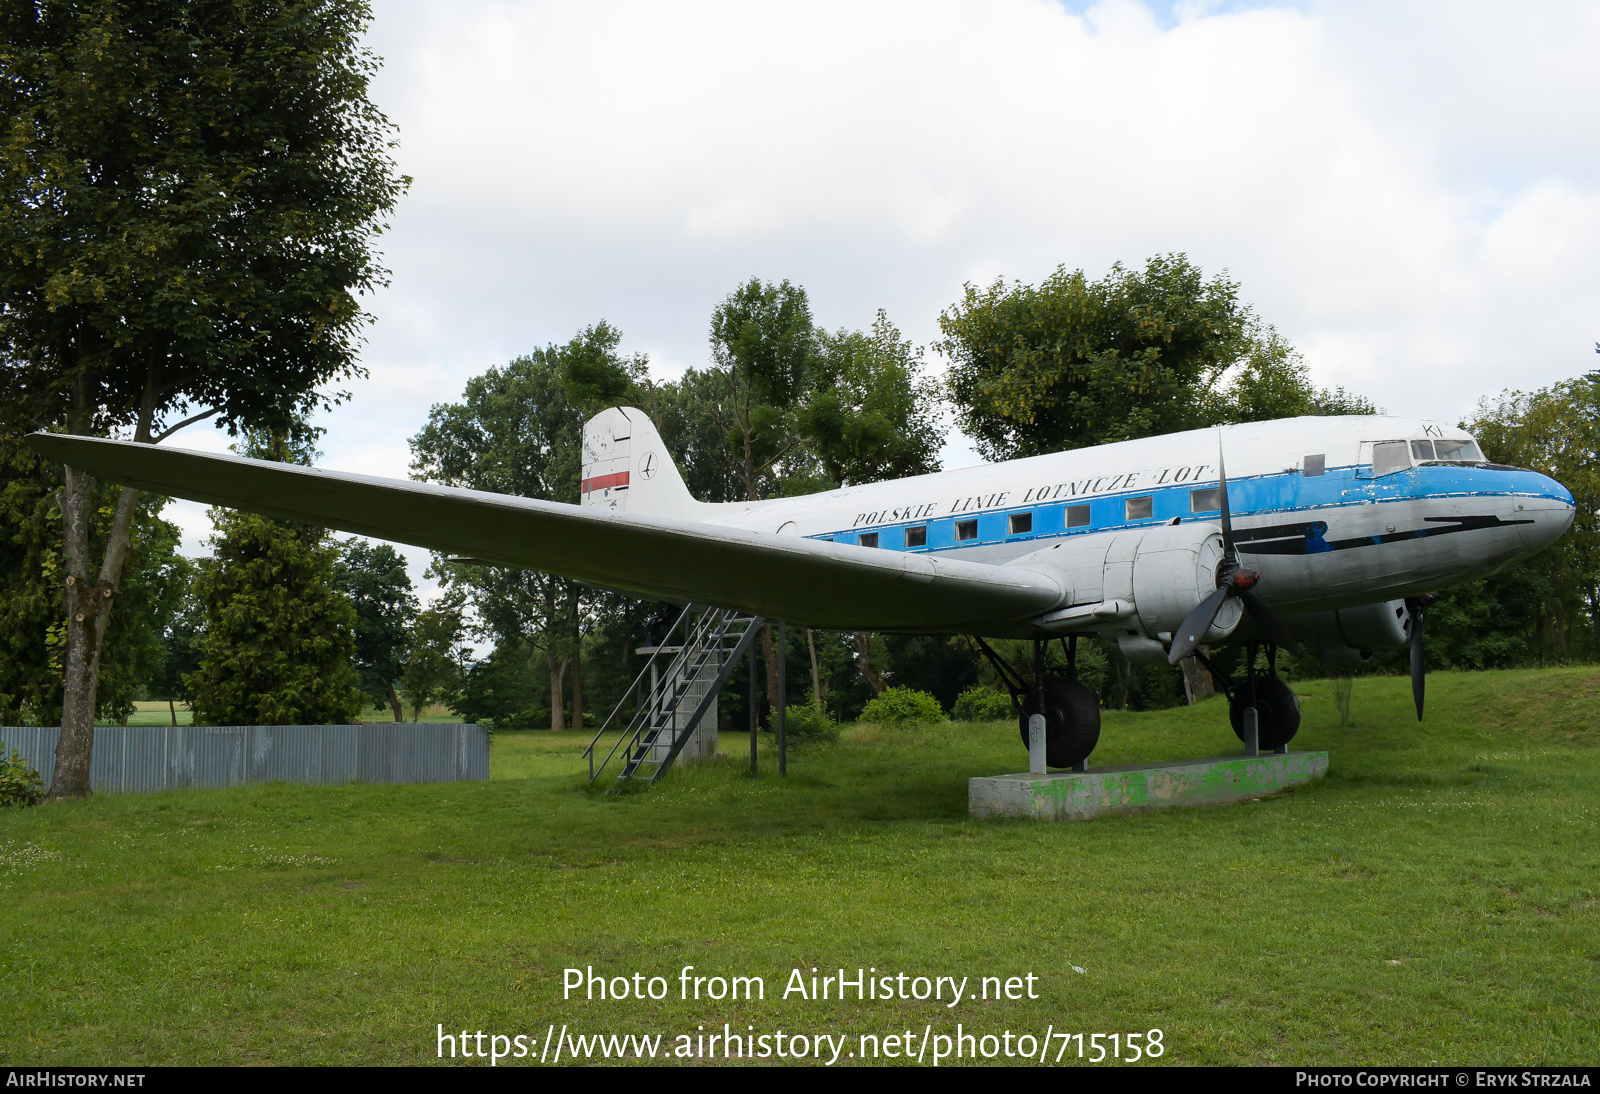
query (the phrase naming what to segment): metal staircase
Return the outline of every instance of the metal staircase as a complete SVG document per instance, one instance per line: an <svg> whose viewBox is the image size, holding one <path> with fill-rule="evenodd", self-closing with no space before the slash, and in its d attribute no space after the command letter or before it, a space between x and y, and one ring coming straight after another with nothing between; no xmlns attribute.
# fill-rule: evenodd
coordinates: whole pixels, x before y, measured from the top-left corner
<svg viewBox="0 0 1600 1094"><path fill-rule="evenodd" d="M749 650L764 619L718 609L697 610L693 604L683 610L663 641L652 649L649 660L622 699L583 752L589 761L589 784L594 785L614 758L620 755L622 767L610 789L614 792L631 783L650 785L660 779L678 757L710 709L738 662ZM597 747L603 734L615 726L623 726L624 708L635 697L635 710L607 755L596 763ZM673 635L682 635L679 644L673 644Z"/></svg>

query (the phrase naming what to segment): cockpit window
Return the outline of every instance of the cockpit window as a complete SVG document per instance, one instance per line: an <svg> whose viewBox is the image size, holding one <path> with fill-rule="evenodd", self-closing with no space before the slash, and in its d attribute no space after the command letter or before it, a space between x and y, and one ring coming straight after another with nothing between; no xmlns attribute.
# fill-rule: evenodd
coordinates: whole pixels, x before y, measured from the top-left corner
<svg viewBox="0 0 1600 1094"><path fill-rule="evenodd" d="M1440 439L1433 443L1439 460L1455 462L1483 462L1484 458L1476 442L1471 440L1462 440Z"/></svg>
<svg viewBox="0 0 1600 1094"><path fill-rule="evenodd" d="M1411 466L1407 441L1393 441L1373 444L1373 476L1382 476L1407 469Z"/></svg>
<svg viewBox="0 0 1600 1094"><path fill-rule="evenodd" d="M1413 440L1411 446L1413 459L1419 462L1435 460L1433 442L1428 440Z"/></svg>

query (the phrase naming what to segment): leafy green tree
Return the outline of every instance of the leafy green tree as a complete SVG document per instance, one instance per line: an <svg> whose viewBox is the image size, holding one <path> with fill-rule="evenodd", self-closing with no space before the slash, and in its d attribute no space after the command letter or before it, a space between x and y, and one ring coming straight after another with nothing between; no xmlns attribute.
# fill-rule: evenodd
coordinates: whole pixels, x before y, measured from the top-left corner
<svg viewBox="0 0 1600 1094"><path fill-rule="evenodd" d="M610 328L601 323L578 336L565 347L550 346L468 380L461 403L434 405L427 425L411 440L413 477L450 485L572 503L580 496L582 412L567 395L563 365L573 356L615 350ZM528 643L544 652L550 682L552 731L564 729L563 694L566 671L581 655L580 632L583 616L578 585L566 579L524 570L485 566L436 557L432 570L447 589L461 589L469 598L480 631L500 644Z"/></svg>
<svg viewBox="0 0 1600 1094"><path fill-rule="evenodd" d="M349 599L356 612L354 661L362 691L377 706L389 705L397 723L404 719L396 684L406 669L406 652L411 639L411 626L419 608L404 559L390 544L376 544L354 537L343 543L333 570L333 585Z"/></svg>
<svg viewBox="0 0 1600 1094"><path fill-rule="evenodd" d="M333 587L333 571L338 552L325 531L229 510L211 510L216 532L210 541L214 557L202 561L194 587L205 612L205 629L196 642L199 667L185 679L193 695L194 723L214 725L346 724L354 719L363 705L354 666L356 614L349 601Z"/></svg>
<svg viewBox="0 0 1600 1094"><path fill-rule="evenodd" d="M465 679L470 652L464 642L463 597L459 593L443 597L436 603L416 613L405 655L405 664L401 679L401 690L413 709L413 721L419 721L423 709L437 702L454 703L461 692Z"/></svg>
<svg viewBox="0 0 1600 1094"><path fill-rule="evenodd" d="M63 693L65 632L59 503L62 469L41 459L15 436L0 438L0 635L0 724L47 724L60 722ZM156 672L163 657L161 634L176 606L181 584L172 577L186 563L176 552L181 537L176 526L160 518L165 498L144 496L134 508L121 606L106 632L100 655L100 685L96 694L96 717L121 722L131 713L138 686ZM89 530L91 547L101 550L113 526L120 492L104 485L95 487Z"/></svg>
<svg viewBox="0 0 1600 1094"><path fill-rule="evenodd" d="M1302 355L1271 325L1251 329L1243 356L1202 399L1202 419L1205 424L1266 421L1305 415L1380 414L1380 410L1366 398L1346 392L1343 387L1318 389L1313 383Z"/></svg>
<svg viewBox="0 0 1600 1094"><path fill-rule="evenodd" d="M713 312L711 324L712 356L724 387L713 408L726 440L729 461L749 500L758 500L775 492L771 476L784 457L794 452L799 442L793 432L793 414L804 399L818 344L805 289L785 281L775 285L753 278L730 294Z"/></svg>
<svg viewBox="0 0 1600 1094"><path fill-rule="evenodd" d="M921 355L880 310L870 332L841 330L832 334L820 333L808 397L798 413L801 437L825 474L825 486L839 486L924 474L937 470L943 435L938 417L940 398L937 386L922 375Z"/></svg>
<svg viewBox="0 0 1600 1094"><path fill-rule="evenodd" d="M1573 528L1566 536L1517 568L1532 567L1546 592L1535 625L1540 632L1531 645L1545 655L1564 659L1582 650L1600 652L1600 376L1599 372L1532 392L1509 391L1481 400L1474 416L1461 424L1478 438L1486 456L1495 461L1536 470L1555 478L1572 492L1577 507ZM1510 578L1510 569L1496 578ZM1587 628L1587 636L1574 633Z"/></svg>
<svg viewBox="0 0 1600 1094"><path fill-rule="evenodd" d="M213 557L200 561L193 589L204 614L203 630L194 644L199 667L184 679L192 695L195 724L335 724L352 721L362 708L354 664L356 613L348 598L334 587L334 569L339 557L338 545L324 529L229 510L213 509ZM321 431L296 421L287 432L249 431L234 448L244 456L310 465L318 457L313 444Z"/></svg>
<svg viewBox="0 0 1600 1094"><path fill-rule="evenodd" d="M452 708L458 716L471 722L490 724L497 730L533 729L548 725L548 676L545 670L543 652L521 641L498 643L488 657L470 664L466 669L459 692L452 702Z"/></svg>
<svg viewBox="0 0 1600 1094"><path fill-rule="evenodd" d="M1238 301L1237 284L1220 275L1209 280L1183 254L1152 257L1141 272L1117 265L1099 282L1061 267L1037 288L998 280L985 291L968 284L962 301L940 315L943 340L936 347L951 361L948 384L958 423L987 459L1004 460L1165 433L1203 424L1203 394L1247 351L1251 324L1249 310Z"/></svg>
<svg viewBox="0 0 1600 1094"><path fill-rule="evenodd" d="M176 595L177 607L167 618L161 635L162 657L146 685L152 698L164 698L168 701L171 724L178 725L176 703L192 704L194 697L185 679L200 667L196 643L204 627L204 609L195 596L193 587L197 566L190 560L176 556L176 563L168 577L167 595Z"/></svg>
<svg viewBox="0 0 1600 1094"><path fill-rule="evenodd" d="M62 428L77 434L125 434L154 444L190 422L213 416L229 428L260 425L283 431L300 412L339 399L326 385L359 372L354 357L365 318L356 297L384 281L372 243L404 185L391 160L392 128L365 96L377 59L359 44L371 16L364 0L202 0L192 3L135 3L130 0L8 0L0 5L0 378L8 394L3 410L15 429ZM113 602L122 601L139 497L133 489L121 491L102 542L95 544L95 483L69 467L60 496L64 606L63 707L51 798L86 795L102 656Z"/></svg>

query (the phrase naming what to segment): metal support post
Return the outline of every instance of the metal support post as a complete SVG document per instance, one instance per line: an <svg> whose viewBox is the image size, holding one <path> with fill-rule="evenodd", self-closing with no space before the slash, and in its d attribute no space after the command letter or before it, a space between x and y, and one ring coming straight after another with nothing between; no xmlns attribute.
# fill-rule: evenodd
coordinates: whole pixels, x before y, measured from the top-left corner
<svg viewBox="0 0 1600 1094"><path fill-rule="evenodd" d="M779 620L777 632L778 689L776 717L779 758L779 777L786 777L786 703L787 697L786 674L786 622Z"/></svg>
<svg viewBox="0 0 1600 1094"><path fill-rule="evenodd" d="M1044 676L1044 665L1045 639L1035 638L1034 670L1035 674L1033 711L1030 715L1028 723L1029 731L1029 774L1045 774L1047 757Z"/></svg>
<svg viewBox="0 0 1600 1094"><path fill-rule="evenodd" d="M748 712L750 747L750 769L753 776L758 774L758 729L757 706L757 661L756 652L758 644L752 641L748 656L749 692Z"/></svg>
<svg viewBox="0 0 1600 1094"><path fill-rule="evenodd" d="M1247 645L1246 704L1242 713L1242 725L1244 752L1246 756L1259 756L1258 712L1256 706L1255 666L1257 646L1252 643Z"/></svg>

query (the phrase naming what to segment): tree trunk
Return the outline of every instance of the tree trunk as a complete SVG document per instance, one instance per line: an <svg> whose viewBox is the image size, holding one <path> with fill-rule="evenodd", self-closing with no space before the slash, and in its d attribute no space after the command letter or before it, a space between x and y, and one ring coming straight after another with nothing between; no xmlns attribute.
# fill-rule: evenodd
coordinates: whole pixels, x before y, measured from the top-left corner
<svg viewBox="0 0 1600 1094"><path fill-rule="evenodd" d="M813 631L807 627L806 634L811 666L813 683L813 705L820 714L824 710L822 694L820 684L820 676Z"/></svg>
<svg viewBox="0 0 1600 1094"><path fill-rule="evenodd" d="M1215 683L1207 669L1192 655L1180 660L1188 703L1192 705L1216 693Z"/></svg>
<svg viewBox="0 0 1600 1094"><path fill-rule="evenodd" d="M171 718L171 725L175 727L178 725L175 708L175 702L169 695L169 710Z"/></svg>
<svg viewBox="0 0 1600 1094"><path fill-rule="evenodd" d="M779 693L778 680L778 666L776 648L770 624L763 624L760 633L767 684L766 696L768 701L769 708L773 708Z"/></svg>
<svg viewBox="0 0 1600 1094"><path fill-rule="evenodd" d="M386 685L388 697L394 716L395 723L403 723L403 709L401 701L397 694L392 681L388 681Z"/></svg>
<svg viewBox="0 0 1600 1094"><path fill-rule="evenodd" d="M563 713L563 679L567 665L566 659L557 659L554 653L546 651L550 675L551 732L562 732L565 728Z"/></svg>
<svg viewBox="0 0 1600 1094"><path fill-rule="evenodd" d="M58 801L87 796L98 686L98 661L113 601L128 556L133 518L140 492L127 486L120 491L97 581L88 583L92 562L89 549L94 483L92 476L65 466L61 496L66 579L66 642L62 718L51 785L45 800ZM89 435L94 407L88 388L88 368L82 368L75 388L68 423L70 433ZM150 443L158 372L152 364L133 439Z"/></svg>
<svg viewBox="0 0 1600 1094"><path fill-rule="evenodd" d="M572 664L573 679L571 684L572 726L580 731L584 728L583 715L583 690L581 649L574 653Z"/></svg>
<svg viewBox="0 0 1600 1094"><path fill-rule="evenodd" d="M871 665L870 642L870 632L855 632L858 649L857 664L863 676L873 688L876 694L880 695L885 691L886 685L882 675Z"/></svg>

